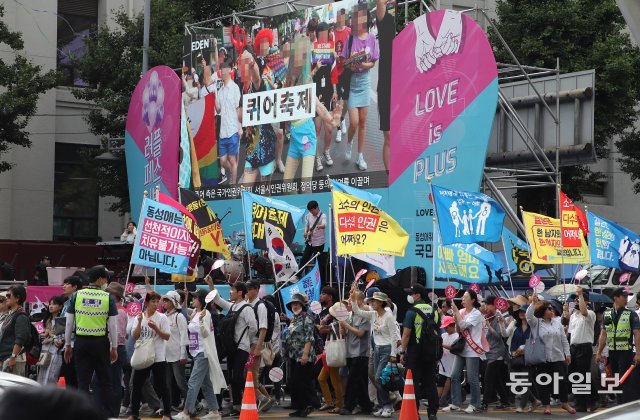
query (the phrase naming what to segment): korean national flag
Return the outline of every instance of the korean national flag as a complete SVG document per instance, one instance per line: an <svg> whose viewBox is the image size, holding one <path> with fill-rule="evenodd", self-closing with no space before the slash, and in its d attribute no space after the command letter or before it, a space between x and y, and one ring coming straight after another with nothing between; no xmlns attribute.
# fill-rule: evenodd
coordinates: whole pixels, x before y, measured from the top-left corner
<svg viewBox="0 0 640 420"><path fill-rule="evenodd" d="M265 221L264 223L268 249L268 256L272 263L275 277L276 283L282 282L288 280L298 269L298 265L292 252L284 240L277 227L270 223Z"/></svg>
<svg viewBox="0 0 640 420"><path fill-rule="evenodd" d="M451 190L446 188L433 185L433 201L435 206L442 243L446 245L458 243L496 242L500 241L505 214L504 210L490 197L481 193Z"/></svg>

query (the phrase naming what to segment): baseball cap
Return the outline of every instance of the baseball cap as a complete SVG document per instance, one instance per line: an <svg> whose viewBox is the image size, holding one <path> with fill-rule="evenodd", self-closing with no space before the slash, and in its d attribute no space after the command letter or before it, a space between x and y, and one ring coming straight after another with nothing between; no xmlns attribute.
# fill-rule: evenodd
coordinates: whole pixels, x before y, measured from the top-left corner
<svg viewBox="0 0 640 420"><path fill-rule="evenodd" d="M414 284L411 288L407 288L403 290L408 294L412 294L416 293L420 294L422 299L426 300L428 296L428 292L427 289L423 286L419 284Z"/></svg>
<svg viewBox="0 0 640 420"><path fill-rule="evenodd" d="M455 320L450 316L444 316L441 324L441 328L445 328L450 325L453 324L455 324Z"/></svg>
<svg viewBox="0 0 640 420"><path fill-rule="evenodd" d="M375 292L380 292L380 289L377 287L371 287L366 290L366 298L372 298Z"/></svg>
<svg viewBox="0 0 640 420"><path fill-rule="evenodd" d="M110 278L114 273L113 271L109 271L104 265L98 265L89 269L84 273L88 276L90 283L100 278Z"/></svg>

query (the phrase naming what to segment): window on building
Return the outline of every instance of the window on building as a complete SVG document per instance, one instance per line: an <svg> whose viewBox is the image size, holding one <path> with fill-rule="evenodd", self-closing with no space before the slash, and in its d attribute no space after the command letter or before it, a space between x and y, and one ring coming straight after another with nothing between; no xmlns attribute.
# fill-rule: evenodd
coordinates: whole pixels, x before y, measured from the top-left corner
<svg viewBox="0 0 640 420"><path fill-rule="evenodd" d="M96 29L98 22L98 0L58 0L57 39L57 68L64 76L61 85L83 87L88 85L81 79L77 67L77 60L81 59L87 52L86 38L90 35L91 31Z"/></svg>
<svg viewBox="0 0 640 420"><path fill-rule="evenodd" d="M92 146L63 143L56 143L55 156L54 207L53 240L88 240L95 241L98 237L98 191L94 173L86 157L90 149L97 146Z"/></svg>

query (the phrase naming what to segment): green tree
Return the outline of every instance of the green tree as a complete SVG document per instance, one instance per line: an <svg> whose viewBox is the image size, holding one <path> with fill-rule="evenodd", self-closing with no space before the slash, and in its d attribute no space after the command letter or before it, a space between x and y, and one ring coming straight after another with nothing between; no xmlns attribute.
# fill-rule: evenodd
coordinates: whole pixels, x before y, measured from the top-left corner
<svg viewBox="0 0 640 420"><path fill-rule="evenodd" d="M44 73L41 66L35 65L21 54L24 47L21 33L11 31L3 21L4 13L4 6L0 3L0 44L6 44L14 53L13 61L7 62L0 60L0 158L7 152L12 145L23 147L30 147L32 143L26 128L31 118L36 112L38 99L40 95L57 85L58 73L53 70ZM10 169L14 164L0 159L0 173Z"/></svg>
<svg viewBox="0 0 640 420"><path fill-rule="evenodd" d="M632 128L637 115L634 108L640 97L640 51L633 45L625 28L625 22L614 0L498 0L496 7L497 19L496 24L500 32L521 63L541 67L556 68L556 56L560 58L561 71L568 72L595 69L595 112L594 141L597 157L602 158L607 156L610 140L616 136L623 136L617 144L622 155L623 169L635 179L640 178L640 153L638 149L639 134ZM563 189L575 198L580 197L586 186L602 175L593 173L584 165L562 169ZM493 33L489 33L498 61L513 62ZM636 182L636 192L640 191L640 187Z"/></svg>

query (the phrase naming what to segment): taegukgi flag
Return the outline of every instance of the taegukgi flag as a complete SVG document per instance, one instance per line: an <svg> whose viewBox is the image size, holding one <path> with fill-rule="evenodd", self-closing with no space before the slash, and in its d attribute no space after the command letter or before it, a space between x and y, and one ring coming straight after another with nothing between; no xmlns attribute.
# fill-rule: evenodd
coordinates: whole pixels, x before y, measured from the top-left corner
<svg viewBox="0 0 640 420"><path fill-rule="evenodd" d="M278 282L285 281L295 274L298 269L298 265L294 256L291 250L284 240L278 228L266 221L264 223L267 240L268 252L268 256L272 263L276 283Z"/></svg>
<svg viewBox="0 0 640 420"><path fill-rule="evenodd" d="M442 243L446 245L457 243L498 242L501 236L505 213L498 203L486 194L463 191L458 191L438 186L432 184L433 197Z"/></svg>

